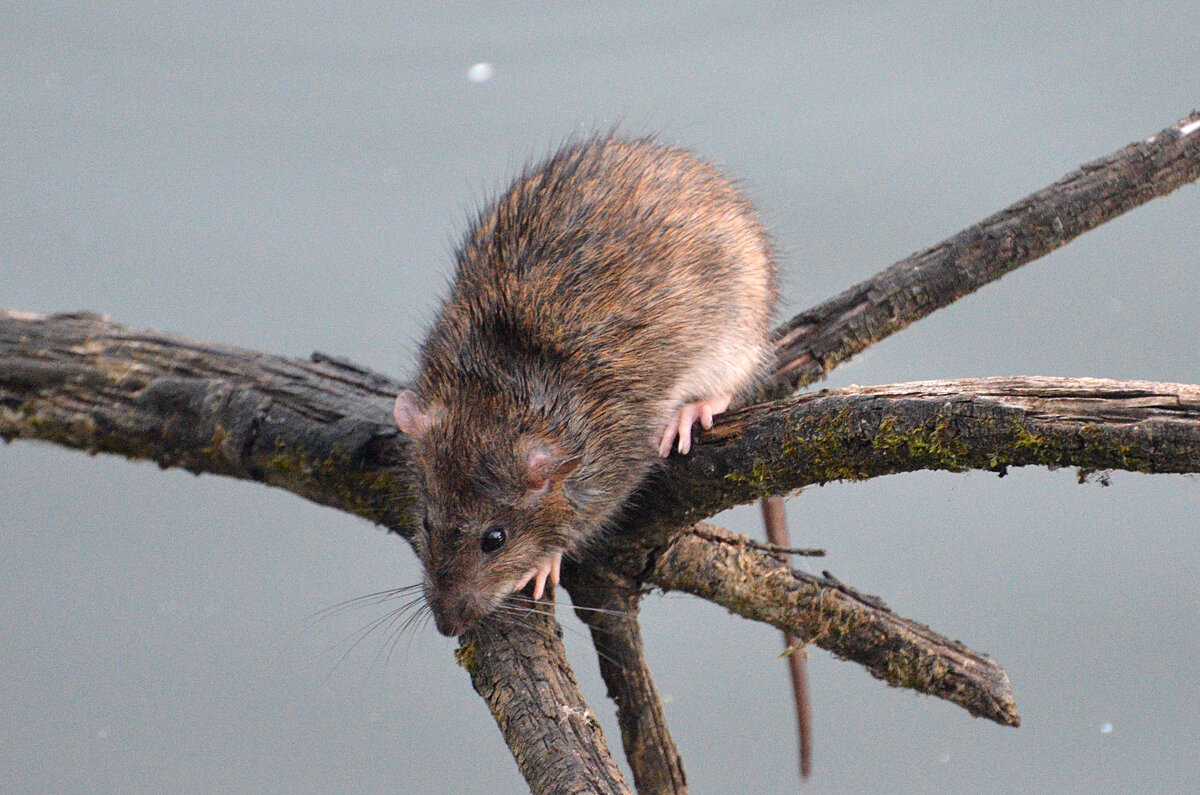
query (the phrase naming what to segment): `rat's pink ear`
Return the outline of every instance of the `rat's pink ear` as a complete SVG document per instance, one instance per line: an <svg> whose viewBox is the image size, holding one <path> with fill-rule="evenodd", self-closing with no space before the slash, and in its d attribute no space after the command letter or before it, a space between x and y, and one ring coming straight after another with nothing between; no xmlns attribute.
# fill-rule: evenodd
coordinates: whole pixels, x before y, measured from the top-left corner
<svg viewBox="0 0 1200 795"><path fill-rule="evenodd" d="M578 468L580 462L580 458L563 459L551 449L542 445L535 445L529 450L526 460L526 481L528 488L527 499L536 499L548 492L551 486L560 483Z"/></svg>
<svg viewBox="0 0 1200 795"><path fill-rule="evenodd" d="M403 390L397 397L394 408L394 417L397 425L401 431L413 437L418 439L424 436L432 426L433 420L432 412L423 409L419 400L415 393L410 390Z"/></svg>

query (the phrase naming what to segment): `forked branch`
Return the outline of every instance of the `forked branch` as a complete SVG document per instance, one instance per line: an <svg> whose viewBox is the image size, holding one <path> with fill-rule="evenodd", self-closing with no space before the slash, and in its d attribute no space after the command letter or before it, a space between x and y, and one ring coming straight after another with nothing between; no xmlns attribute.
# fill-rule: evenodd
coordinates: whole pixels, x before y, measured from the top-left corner
<svg viewBox="0 0 1200 795"><path fill-rule="evenodd" d="M886 681L937 695L1005 724L1018 720L1003 673L993 662L887 610L831 578L805 578L721 530L694 524L728 505L814 483L918 469L991 469L1031 464L1161 472L1197 472L1200 443L1197 386L1050 379L986 379L842 390L756 406L723 419L688 458L674 458L648 485L625 533L615 535L603 559L605 578L589 596L578 573L566 580L584 607L634 603L642 582L691 592L785 629L865 666ZM410 518L407 442L390 421L390 404L401 384L387 377L325 356L304 362L121 327L93 315L42 316L0 311L0 437L34 439L271 484L406 533ZM1043 191L793 319L781 329L775 395L815 380L857 351L1117 215L1200 176L1200 114L1083 168ZM486 624L463 639L460 658L489 704L534 791L625 791L625 787L563 661L552 618L537 616L520 630L490 631ZM644 744L628 750L640 786L683 791L685 784L641 650L632 608L623 614L596 612L591 616L617 616L606 680L622 705L622 727L635 727Z"/></svg>

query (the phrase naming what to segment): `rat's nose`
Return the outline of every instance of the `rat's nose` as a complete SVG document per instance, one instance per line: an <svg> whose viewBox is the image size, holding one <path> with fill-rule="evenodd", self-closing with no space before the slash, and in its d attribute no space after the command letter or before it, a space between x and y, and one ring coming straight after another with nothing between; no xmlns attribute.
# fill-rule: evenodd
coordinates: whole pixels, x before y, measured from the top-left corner
<svg viewBox="0 0 1200 795"><path fill-rule="evenodd" d="M437 630L442 634L449 637L456 637L467 631L479 617L467 609L467 604L463 599L444 593L427 593L427 600L433 614Z"/></svg>
<svg viewBox="0 0 1200 795"><path fill-rule="evenodd" d="M471 623L461 617L453 617L441 612L434 610L434 617L437 630L442 634L448 637L457 637L467 630Z"/></svg>

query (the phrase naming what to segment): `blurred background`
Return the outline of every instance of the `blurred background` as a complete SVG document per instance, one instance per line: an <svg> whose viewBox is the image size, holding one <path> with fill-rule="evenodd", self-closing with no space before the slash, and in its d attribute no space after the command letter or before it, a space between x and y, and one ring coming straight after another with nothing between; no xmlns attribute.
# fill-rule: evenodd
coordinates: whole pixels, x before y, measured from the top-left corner
<svg viewBox="0 0 1200 795"><path fill-rule="evenodd" d="M403 376L448 277L452 251L470 215L521 166L572 135L616 126L690 147L738 176L771 225L783 260L784 314L789 316L1051 182L1070 169L1165 127L1200 104L1200 4L768 3L498 3L458 4L8 3L0 13L0 306L34 312L91 309L126 324L303 358L317 349ZM364 522L264 487L21 442L0 448L0 784L2 791L524 792L524 786L487 710L433 628L353 642L383 608L313 616L347 599L419 580L408 546ZM1200 740L1200 549L1196 531L1200 492L1195 478L1113 473L1110 486L1078 484L1074 471L1033 469L1008 474L916 474L810 489L787 504L795 543L829 550L815 565L1002 662L1012 679L1024 726L1003 729L936 700L892 689L817 649L811 654L816 770L806 792L1107 792L1194 789ZM827 386L989 375L1035 374L1190 382L1200 381L1199 193L1191 186L1133 212L876 346L836 371ZM686 596L652 596L644 601L645 641L694 793L797 791L796 736L778 633ZM620 737L587 639L569 611L559 610L582 687L617 753ZM716 521L759 536L757 509L744 507Z"/></svg>

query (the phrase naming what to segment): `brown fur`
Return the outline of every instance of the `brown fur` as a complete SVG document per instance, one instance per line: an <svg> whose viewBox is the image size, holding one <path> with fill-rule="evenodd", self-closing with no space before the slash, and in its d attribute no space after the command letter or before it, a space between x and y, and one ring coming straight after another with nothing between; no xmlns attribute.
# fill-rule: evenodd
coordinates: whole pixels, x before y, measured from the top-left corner
<svg viewBox="0 0 1200 795"><path fill-rule="evenodd" d="M615 513L652 466L660 433L679 404L720 391L745 391L761 372L767 357L768 326L776 298L774 266L767 239L748 202L717 170L683 151L646 139L631 140L609 136L571 144L523 175L480 217L457 254L456 281L421 349L416 402L429 424L415 446L428 530L418 534L418 548L427 569L427 592L441 631L456 635L499 603L520 575L556 548L576 553ZM480 550L480 536L498 525L509 535L505 548L488 556Z"/></svg>

